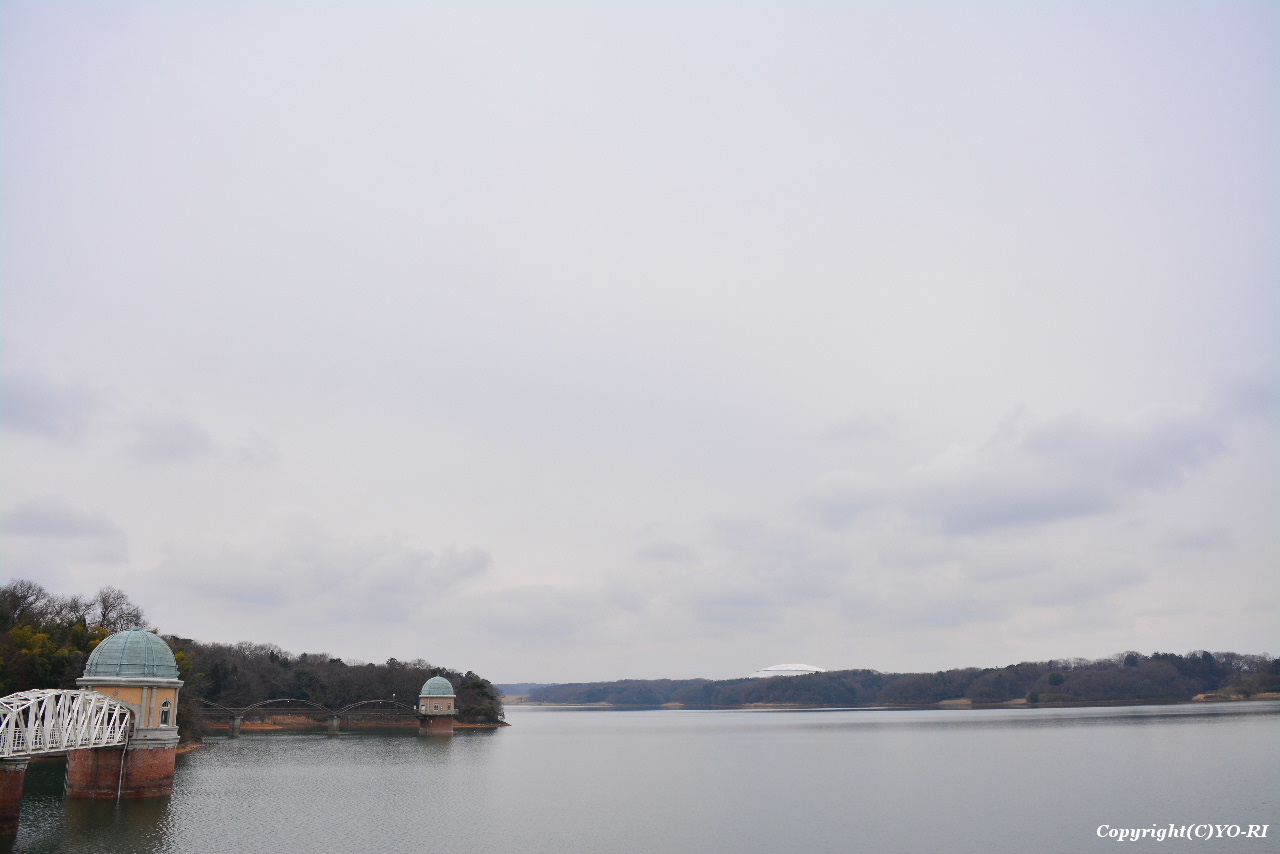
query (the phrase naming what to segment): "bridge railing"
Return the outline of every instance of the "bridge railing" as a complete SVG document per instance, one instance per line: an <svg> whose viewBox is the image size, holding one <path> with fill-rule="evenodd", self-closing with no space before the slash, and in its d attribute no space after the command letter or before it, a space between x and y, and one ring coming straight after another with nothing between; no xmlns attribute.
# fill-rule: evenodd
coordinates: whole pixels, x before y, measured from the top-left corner
<svg viewBox="0 0 1280 854"><path fill-rule="evenodd" d="M0 758L21 757L85 748L124 745L129 737L132 713L128 706L113 698L92 690L37 689L15 693L0 699Z"/></svg>

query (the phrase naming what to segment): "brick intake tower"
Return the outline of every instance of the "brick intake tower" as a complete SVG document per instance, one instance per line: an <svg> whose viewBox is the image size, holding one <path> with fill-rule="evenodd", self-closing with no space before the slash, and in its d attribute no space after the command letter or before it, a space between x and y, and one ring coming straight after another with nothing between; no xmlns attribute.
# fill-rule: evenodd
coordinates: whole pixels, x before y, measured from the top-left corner
<svg viewBox="0 0 1280 854"><path fill-rule="evenodd" d="M134 714L126 747L73 750L68 756L67 777L67 795L71 797L103 799L164 796L172 793L178 738L176 715L178 692L182 685L173 653L161 638L139 627L108 636L90 655L84 675L76 684L114 698L128 706Z"/></svg>

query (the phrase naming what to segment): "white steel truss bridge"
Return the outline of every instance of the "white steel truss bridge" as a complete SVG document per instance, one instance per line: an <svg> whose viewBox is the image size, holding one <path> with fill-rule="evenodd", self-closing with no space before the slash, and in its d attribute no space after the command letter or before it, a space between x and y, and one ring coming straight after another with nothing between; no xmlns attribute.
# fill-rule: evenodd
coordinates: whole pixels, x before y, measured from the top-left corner
<svg viewBox="0 0 1280 854"><path fill-rule="evenodd" d="M125 746L130 733L131 711L128 706L113 698L92 690L65 690L39 689L20 692L0 698L0 758L20 758L86 748Z"/></svg>

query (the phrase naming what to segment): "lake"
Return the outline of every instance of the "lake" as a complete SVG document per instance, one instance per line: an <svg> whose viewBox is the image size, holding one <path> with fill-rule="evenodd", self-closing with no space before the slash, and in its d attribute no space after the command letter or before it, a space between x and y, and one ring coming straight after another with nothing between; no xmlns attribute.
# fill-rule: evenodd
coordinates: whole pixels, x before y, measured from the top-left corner
<svg viewBox="0 0 1280 854"><path fill-rule="evenodd" d="M409 731L248 733L239 739L209 738L207 748L179 757L175 790L171 798L119 802L68 801L62 797L63 762L32 763L16 852L125 852L319 854L330 852L666 852L1021 852L1158 851L1280 852L1280 701L1159 706L1056 709L924 710L629 710L514 706L507 710L511 728L424 739ZM1098 828L1166 828L1170 825L1225 825L1222 839L1123 842L1098 838ZM1266 838L1245 837L1249 824L1270 824Z"/></svg>

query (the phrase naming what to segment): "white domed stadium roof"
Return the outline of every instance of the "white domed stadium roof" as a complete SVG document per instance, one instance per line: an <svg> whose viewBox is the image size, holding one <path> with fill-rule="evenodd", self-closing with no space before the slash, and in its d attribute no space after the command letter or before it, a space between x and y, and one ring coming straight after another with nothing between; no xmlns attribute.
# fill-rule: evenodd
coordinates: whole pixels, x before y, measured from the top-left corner
<svg viewBox="0 0 1280 854"><path fill-rule="evenodd" d="M814 673L827 672L824 668L798 663L787 663L774 665L751 673L747 678L766 678L778 676L791 676L806 675Z"/></svg>

